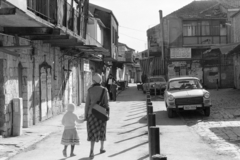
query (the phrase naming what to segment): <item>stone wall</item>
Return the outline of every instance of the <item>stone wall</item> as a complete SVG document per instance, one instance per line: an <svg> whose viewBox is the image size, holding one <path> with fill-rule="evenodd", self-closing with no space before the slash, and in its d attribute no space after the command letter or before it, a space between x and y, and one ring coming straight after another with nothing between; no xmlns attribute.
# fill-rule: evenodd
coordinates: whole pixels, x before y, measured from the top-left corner
<svg viewBox="0 0 240 160"><path fill-rule="evenodd" d="M4 101L4 105L3 102L1 106L2 115L2 119L4 116L4 122L0 122L4 124L3 125L0 129L3 131L2 135L5 136L11 135L12 129L12 100L15 98L19 97L19 89L18 64L21 63L23 67L22 69L23 71L22 82L23 99L27 100L27 82L26 77L27 73L25 73L28 67L27 63L29 52L28 50L22 50L17 49L13 50L10 50L17 53L21 55L20 57L13 56L2 52L0 52L0 57L1 61L3 64L3 83L0 84L3 90L2 90L3 95L1 95L1 99ZM12 46L16 44L17 40L13 37L12 36L0 35L0 42L1 40L3 46ZM25 45L29 43L29 42L25 40L20 42L20 45ZM24 121L28 115L24 113ZM24 109L26 110L26 100L25 103ZM24 124L27 122L25 120Z"/></svg>
<svg viewBox="0 0 240 160"><path fill-rule="evenodd" d="M40 41L35 41L31 43L28 40L20 38L17 41L13 36L3 35L0 34L0 45L7 46L19 45L28 45L33 44L33 49L18 49L10 50L19 53L20 57L13 56L0 51L0 121L0 134L6 137L11 135L12 125L12 99L22 96L23 100L23 127L28 127L36 124L44 120L64 112L64 99L68 98L68 102L72 102L77 103L78 82L76 81L78 69L76 62L72 67L71 79L74 78L69 84L67 79L65 79L65 74L63 70L63 66L66 66L68 62L64 60L60 49L51 47L49 44L45 44ZM46 112L47 110L46 116L42 118L43 110L43 103L46 101L41 101L40 97L42 89L40 87L41 80L40 73L40 65L47 64L51 67L51 77L47 81L47 87L51 88L48 91L48 98ZM67 93L67 97L62 97ZM65 82L67 85L63 86Z"/></svg>

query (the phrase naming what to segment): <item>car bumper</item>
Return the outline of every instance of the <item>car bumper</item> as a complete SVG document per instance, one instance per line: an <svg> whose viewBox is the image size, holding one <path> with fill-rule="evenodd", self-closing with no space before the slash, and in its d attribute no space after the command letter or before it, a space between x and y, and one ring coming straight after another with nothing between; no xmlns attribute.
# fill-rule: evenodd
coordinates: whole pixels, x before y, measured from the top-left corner
<svg viewBox="0 0 240 160"><path fill-rule="evenodd" d="M201 110L212 107L212 105L210 104L205 105L203 104L196 104L198 105L194 104L193 105L189 104L191 105L179 105L181 106L175 105L170 105L166 108L170 108L174 110ZM192 108L189 108L189 106L192 106Z"/></svg>

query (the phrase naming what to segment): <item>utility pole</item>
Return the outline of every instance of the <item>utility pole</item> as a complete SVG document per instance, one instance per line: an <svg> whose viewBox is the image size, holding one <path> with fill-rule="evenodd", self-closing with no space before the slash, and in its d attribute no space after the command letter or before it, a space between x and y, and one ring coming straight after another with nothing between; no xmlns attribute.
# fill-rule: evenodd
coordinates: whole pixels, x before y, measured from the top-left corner
<svg viewBox="0 0 240 160"><path fill-rule="evenodd" d="M165 60L164 62L165 57L164 44L164 27L162 14L162 10L159 10L160 22L160 35L159 39L160 37L160 41L162 37L161 49L161 53L162 51L161 56L162 69L162 73L165 74Z"/></svg>

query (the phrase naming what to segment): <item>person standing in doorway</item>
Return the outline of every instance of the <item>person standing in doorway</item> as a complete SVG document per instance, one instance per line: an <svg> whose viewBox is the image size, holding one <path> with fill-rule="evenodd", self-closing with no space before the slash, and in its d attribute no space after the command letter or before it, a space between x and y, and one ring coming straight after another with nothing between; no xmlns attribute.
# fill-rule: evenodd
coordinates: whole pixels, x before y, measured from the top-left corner
<svg viewBox="0 0 240 160"><path fill-rule="evenodd" d="M102 79L100 75L98 74L96 74L92 76L93 84L88 90L88 92L85 107L85 118L87 121L87 140L91 142L90 154L89 156L91 159L94 158L94 148L95 142L97 142L101 141L101 144L100 153L103 153L107 151L104 148L104 141L106 141L106 128L107 122L105 121L103 121L95 117L92 113L92 107L99 101L102 94L103 92L102 102L103 106L102 107L106 108L108 115L109 118L109 98L108 93L106 88L101 85Z"/></svg>

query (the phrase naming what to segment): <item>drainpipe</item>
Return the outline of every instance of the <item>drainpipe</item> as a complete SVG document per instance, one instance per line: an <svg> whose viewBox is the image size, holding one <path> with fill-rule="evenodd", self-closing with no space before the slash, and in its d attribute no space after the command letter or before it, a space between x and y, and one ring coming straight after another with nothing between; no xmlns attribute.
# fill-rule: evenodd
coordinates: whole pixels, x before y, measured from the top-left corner
<svg viewBox="0 0 240 160"><path fill-rule="evenodd" d="M32 91L32 101L33 115L33 125L37 124L36 123L35 118L36 120L36 116L35 103L35 60L34 53L35 55L34 51L35 53L35 47L33 47L32 52L32 62L33 60L32 64L33 62L32 78L32 88L33 86Z"/></svg>

